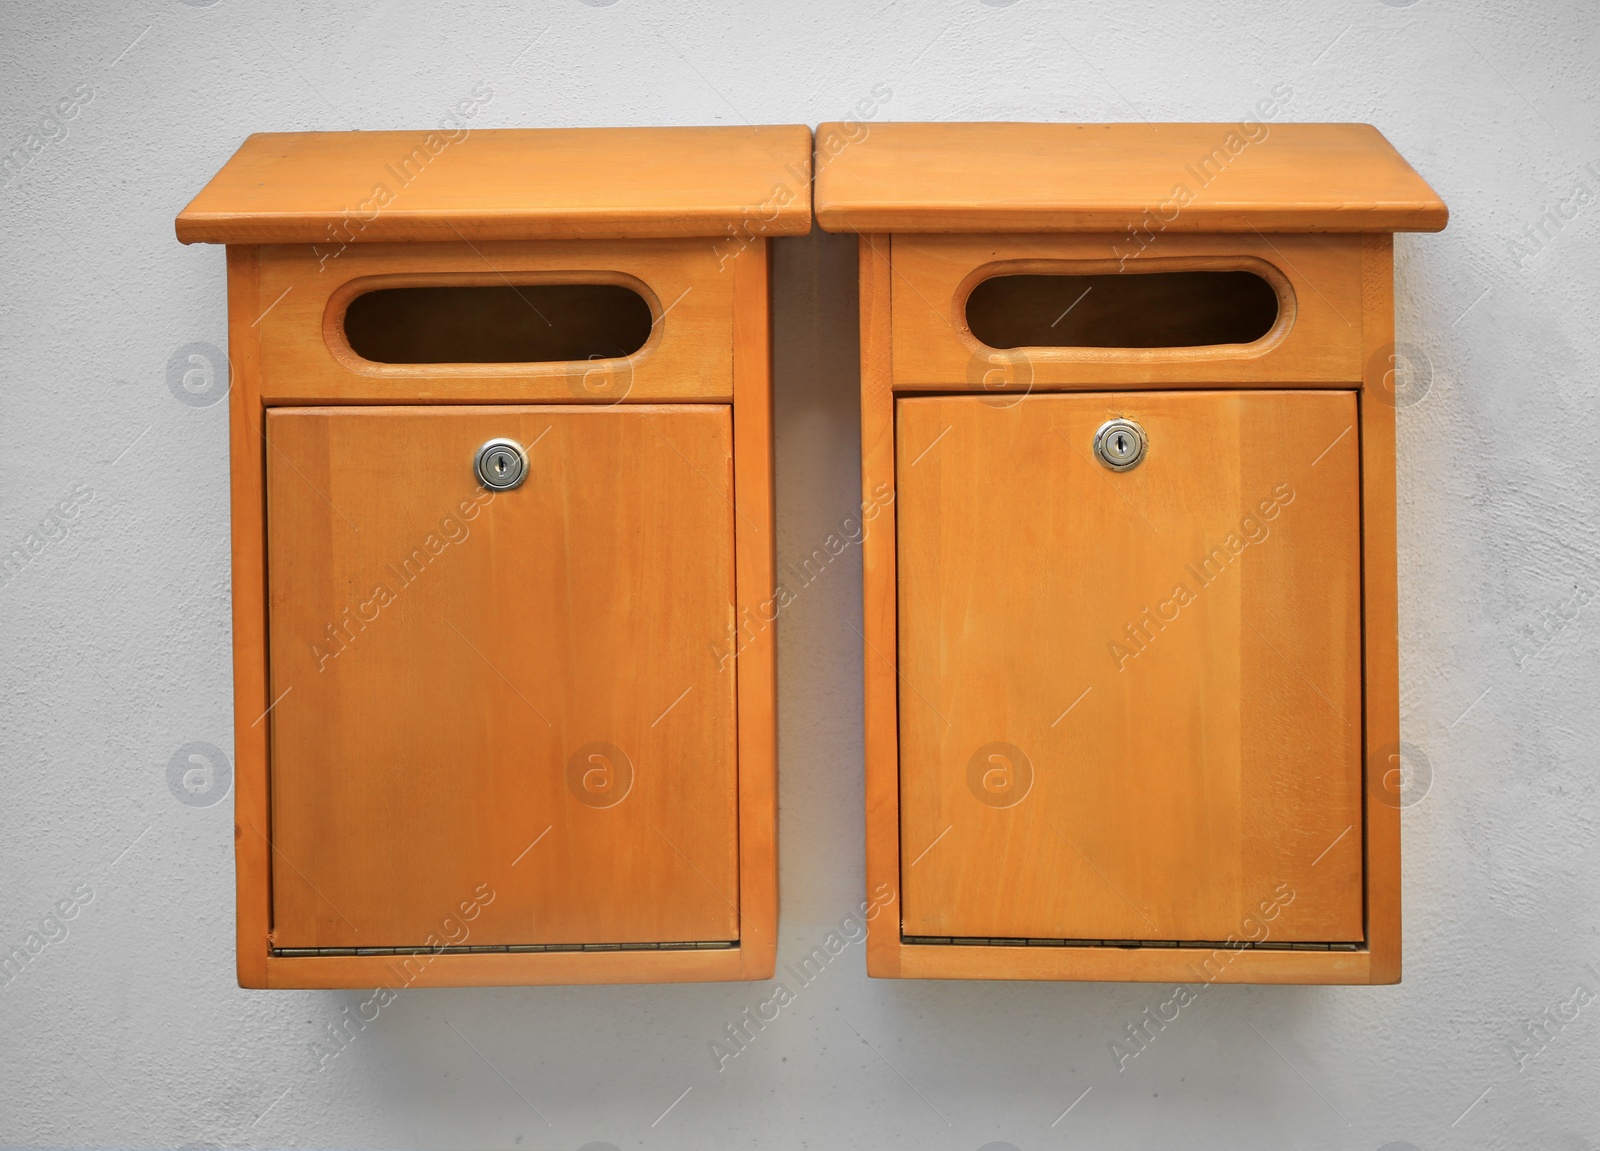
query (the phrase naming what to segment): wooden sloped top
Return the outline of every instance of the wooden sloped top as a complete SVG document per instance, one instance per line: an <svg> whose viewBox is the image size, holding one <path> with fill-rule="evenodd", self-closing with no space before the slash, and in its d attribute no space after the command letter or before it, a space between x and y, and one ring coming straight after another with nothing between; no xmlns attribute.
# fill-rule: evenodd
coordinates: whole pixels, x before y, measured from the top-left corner
<svg viewBox="0 0 1600 1151"><path fill-rule="evenodd" d="M1123 231L1130 226L1181 231L1344 232L1439 231L1449 216L1441 199L1373 126L1365 124L1199 124L887 123L867 125L822 124L818 129L817 220L828 231L922 232Z"/></svg>
<svg viewBox="0 0 1600 1151"><path fill-rule="evenodd" d="M237 244L704 236L805 234L811 227L811 134L806 126L473 130L452 142L445 131L253 134L176 219L180 241Z"/></svg>

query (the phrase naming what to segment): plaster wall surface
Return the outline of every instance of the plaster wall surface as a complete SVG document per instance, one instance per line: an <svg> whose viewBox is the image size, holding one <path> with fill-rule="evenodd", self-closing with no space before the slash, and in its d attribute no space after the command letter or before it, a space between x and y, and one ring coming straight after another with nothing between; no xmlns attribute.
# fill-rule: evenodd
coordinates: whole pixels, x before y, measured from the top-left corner
<svg viewBox="0 0 1600 1151"><path fill-rule="evenodd" d="M1600 996L1596 798L1600 661L1596 375L1600 328L1600 10L1591 4L1352 0L1335 3L748 3L192 3L60 4L13 0L0 11L0 146L48 136L0 189L0 551L42 541L0 586L0 950L23 943L64 900L72 917L0 992L0 1146L1166 1148L1594 1148L1600 1138L1600 1004L1573 1006L1577 986ZM191 345L226 346L223 250L177 244L171 219L251 131L432 127L480 84L490 90L473 127L990 119L1238 121L1278 85L1289 89L1280 120L1374 122L1451 205L1447 233L1397 238L1398 334L1408 356L1399 420L1399 524L1403 726L1413 783L1404 817L1405 977L1398 988L1208 987L1130 1058L1116 1048L1170 987L869 981L851 944L731 1060L710 1047L771 985L407 991L330 1060L313 1049L368 993L240 991L234 983L231 802L185 805L168 786L168 763L193 742L232 753L226 409L219 384L182 377ZM780 616L782 967L819 945L863 899L860 557L849 547ZM854 242L822 234L775 243L778 562L799 564L855 511L859 497Z"/></svg>

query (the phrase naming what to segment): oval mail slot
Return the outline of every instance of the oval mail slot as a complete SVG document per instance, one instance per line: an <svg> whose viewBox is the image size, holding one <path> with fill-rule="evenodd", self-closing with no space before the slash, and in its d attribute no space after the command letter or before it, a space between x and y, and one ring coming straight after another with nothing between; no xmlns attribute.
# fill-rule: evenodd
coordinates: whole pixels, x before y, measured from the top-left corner
<svg viewBox="0 0 1600 1151"><path fill-rule="evenodd" d="M649 340L654 320L649 304L639 293L624 285L600 283L543 283L537 284L443 285L377 289L354 297L344 315L344 332L353 352L377 363L521 363L618 358L637 352Z"/></svg>
<svg viewBox="0 0 1600 1151"><path fill-rule="evenodd" d="M1194 270L1139 273L998 275L982 281L971 291L966 304L966 321L975 339L992 348L1043 347L1150 348L1245 344L1263 338L1273 327L1279 316L1279 296L1269 281L1249 271Z"/></svg>

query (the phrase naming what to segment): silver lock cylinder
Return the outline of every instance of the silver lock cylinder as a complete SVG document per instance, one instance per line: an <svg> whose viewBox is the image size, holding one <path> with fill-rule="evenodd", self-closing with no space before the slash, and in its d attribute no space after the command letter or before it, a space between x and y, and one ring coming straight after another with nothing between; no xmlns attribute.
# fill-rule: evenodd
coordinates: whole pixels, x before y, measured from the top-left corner
<svg viewBox="0 0 1600 1151"><path fill-rule="evenodd" d="M1148 439L1142 426L1132 420L1117 418L1103 423L1096 432L1093 445L1095 455L1104 466L1114 471L1127 471L1138 465L1144 457L1148 446Z"/></svg>
<svg viewBox="0 0 1600 1151"><path fill-rule="evenodd" d="M508 438L496 438L488 441L479 448L474 459L474 471L479 482L487 489L495 491L506 491L516 488L526 479L529 467L526 451L518 441Z"/></svg>

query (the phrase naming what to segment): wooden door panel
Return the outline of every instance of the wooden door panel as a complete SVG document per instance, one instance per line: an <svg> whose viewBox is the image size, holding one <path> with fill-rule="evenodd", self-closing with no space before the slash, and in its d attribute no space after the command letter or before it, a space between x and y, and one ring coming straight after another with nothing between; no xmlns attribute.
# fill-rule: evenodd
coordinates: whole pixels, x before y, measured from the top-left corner
<svg viewBox="0 0 1600 1151"><path fill-rule="evenodd" d="M734 602L730 408L722 405L275 409L267 415L268 550L274 946L281 948L411 947L436 940L462 946L737 940L737 814L733 670L720 670L711 645L727 640ZM471 465L478 445L500 435L527 445L531 474L519 489L491 494L478 487Z"/></svg>
<svg viewBox="0 0 1600 1151"><path fill-rule="evenodd" d="M912 936L1118 940L1359 941L1362 937L1360 533L1357 410L1354 392L1202 392L902 399L897 404L902 889L905 933ZM1138 420L1150 436L1147 458L1130 472L1112 473L1093 458L1096 428L1116 415Z"/></svg>

